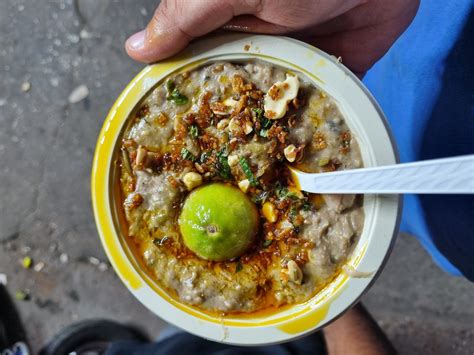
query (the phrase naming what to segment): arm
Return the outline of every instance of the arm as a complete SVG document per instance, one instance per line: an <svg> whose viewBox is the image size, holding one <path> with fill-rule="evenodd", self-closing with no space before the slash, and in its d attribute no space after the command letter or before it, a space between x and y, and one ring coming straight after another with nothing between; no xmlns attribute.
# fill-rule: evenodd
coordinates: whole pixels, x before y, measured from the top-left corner
<svg viewBox="0 0 474 355"><path fill-rule="evenodd" d="M364 307L359 303L344 315L326 327L323 331L329 355L354 355L358 354L369 355L381 355L396 354L395 350L386 336L378 325Z"/></svg>

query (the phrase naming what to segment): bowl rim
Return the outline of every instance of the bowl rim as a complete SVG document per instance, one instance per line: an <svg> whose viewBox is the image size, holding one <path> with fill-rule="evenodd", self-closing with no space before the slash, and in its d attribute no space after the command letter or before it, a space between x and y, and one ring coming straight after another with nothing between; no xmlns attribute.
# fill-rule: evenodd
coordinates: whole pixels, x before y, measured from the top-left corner
<svg viewBox="0 0 474 355"><path fill-rule="evenodd" d="M361 266L370 255L373 260L367 265L376 266L372 274L362 278L341 273L322 291L305 303L288 307L286 311L269 314L258 314L242 317L219 317L183 304L158 289L139 267L127 251L114 220L114 212L111 206L112 186L111 182L118 140L131 112L147 93L160 81L174 72L218 60L234 60L259 59L302 72L327 92L330 84L352 86L353 94L357 94L372 116L377 119L379 125L377 133L383 136L381 142L387 144L389 149L381 164L399 163L398 150L384 114L375 100L359 79L335 58L305 43L290 38L264 35L252 35L232 33L208 36L194 43L179 55L168 60L146 67L129 83L110 110L99 135L94 156L91 178L91 188L94 216L103 247L117 274L135 297L154 313L169 322L199 336L215 341L239 345L263 345L293 340L315 331L338 318L361 298L374 282L382 270L395 243L401 216L402 196L376 196L372 196L369 203L385 212L382 219L388 230L382 231L383 239L377 241L380 250L376 256L367 254L367 248L374 246L373 231L364 245L359 241L354 254L347 263L355 268ZM344 98L329 92L340 104ZM360 116L355 114L350 117L355 122L360 121ZM285 46L291 53L281 54L280 49ZM363 110L352 103L348 109ZM314 66L309 65L310 59L315 62Z"/></svg>

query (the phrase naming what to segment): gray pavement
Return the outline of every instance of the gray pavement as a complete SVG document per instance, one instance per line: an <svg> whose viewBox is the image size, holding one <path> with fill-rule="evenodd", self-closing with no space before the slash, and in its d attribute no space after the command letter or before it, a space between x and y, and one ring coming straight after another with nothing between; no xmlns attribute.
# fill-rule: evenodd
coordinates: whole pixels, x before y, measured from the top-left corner
<svg viewBox="0 0 474 355"><path fill-rule="evenodd" d="M126 84L143 67L127 58L122 45L127 36L145 25L156 1L109 0L31 1L1 0L0 6L0 274L8 275L7 289L14 295L17 290L30 290L30 299L15 301L27 328L30 340L36 349L61 328L77 320L98 317L105 317L138 325L154 338L163 327L165 323L150 313L130 295L111 269L101 248L92 216L90 196L90 171L95 142L106 113ZM438 269L414 239L403 235L398 241L394 252L380 279L363 299L402 354L472 354L474 347L474 306L474 286L463 279L450 277ZM67 100L72 91L83 84L88 88L88 97L74 105ZM25 256L31 256L36 268L24 269L20 263Z"/></svg>

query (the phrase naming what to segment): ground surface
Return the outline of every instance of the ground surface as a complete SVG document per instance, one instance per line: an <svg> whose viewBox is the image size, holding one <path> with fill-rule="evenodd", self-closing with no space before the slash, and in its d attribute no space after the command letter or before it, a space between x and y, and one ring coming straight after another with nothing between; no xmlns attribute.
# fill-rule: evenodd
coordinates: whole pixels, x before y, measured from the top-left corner
<svg viewBox="0 0 474 355"><path fill-rule="evenodd" d="M128 292L108 266L97 235L91 211L90 190L90 169L96 138L108 109L129 80L140 70L141 66L127 58L122 48L126 36L143 26L151 15L154 1L79 0L75 1L26 1L0 0L0 146L0 273L8 276L8 289L13 295L18 290L31 290L30 301L15 301L27 328L32 345L37 348L62 327L76 320L97 317L107 317L139 325L152 336L156 336L165 324L141 306ZM438 269L414 239L403 235L398 241L394 253L380 279L364 298L366 304L380 322L402 354L470 354L474 348L473 309L474 286L463 279L449 277ZM68 102L69 94L80 85L85 85L90 93L85 100L74 104ZM24 269L19 263L26 255L32 257L36 266L44 264L43 270Z"/></svg>

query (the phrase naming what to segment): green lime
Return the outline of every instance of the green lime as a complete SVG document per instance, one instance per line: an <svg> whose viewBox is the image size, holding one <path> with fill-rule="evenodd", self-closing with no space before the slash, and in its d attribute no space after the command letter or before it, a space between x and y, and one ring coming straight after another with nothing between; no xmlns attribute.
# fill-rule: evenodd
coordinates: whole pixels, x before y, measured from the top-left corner
<svg viewBox="0 0 474 355"><path fill-rule="evenodd" d="M179 219L180 230L187 247L200 257L207 260L220 261L232 259L241 255L252 243L258 230L259 222L259 216L256 207L242 191L234 187L219 183L212 183L199 188L192 191L186 199L183 206Z"/></svg>

